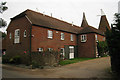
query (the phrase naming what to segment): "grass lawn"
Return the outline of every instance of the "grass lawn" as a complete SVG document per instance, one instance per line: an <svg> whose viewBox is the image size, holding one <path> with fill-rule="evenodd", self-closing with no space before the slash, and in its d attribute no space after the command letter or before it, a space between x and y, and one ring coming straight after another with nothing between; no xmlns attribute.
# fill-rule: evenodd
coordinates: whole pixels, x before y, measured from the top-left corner
<svg viewBox="0 0 120 80"><path fill-rule="evenodd" d="M60 61L59 65L60 64L61 65L65 65L75 63L87 60L95 59L97 58L73 58L75 59L64 60Z"/></svg>

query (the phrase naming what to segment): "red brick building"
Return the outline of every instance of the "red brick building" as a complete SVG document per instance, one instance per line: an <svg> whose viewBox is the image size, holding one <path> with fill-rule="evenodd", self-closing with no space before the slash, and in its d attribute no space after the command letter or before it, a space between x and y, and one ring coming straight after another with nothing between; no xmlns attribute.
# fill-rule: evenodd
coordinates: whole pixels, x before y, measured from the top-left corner
<svg viewBox="0 0 120 80"><path fill-rule="evenodd" d="M104 41L105 39L104 35L104 31L105 30L101 31L103 29L100 29L106 27L110 28L107 20L105 15L101 16L100 27L99 29L89 26L85 17L85 14L83 14L83 20L81 26L81 27L65 22L47 15L43 14L31 10L27 10L12 18L11 17L11 21L7 29L6 46L6 53L10 56L22 54L25 50L28 54L29 53L36 51L40 51L51 50L61 51L61 52L65 57L65 58L69 59L77 57L96 57L98 53L97 50L97 46L96 42L99 41Z"/></svg>

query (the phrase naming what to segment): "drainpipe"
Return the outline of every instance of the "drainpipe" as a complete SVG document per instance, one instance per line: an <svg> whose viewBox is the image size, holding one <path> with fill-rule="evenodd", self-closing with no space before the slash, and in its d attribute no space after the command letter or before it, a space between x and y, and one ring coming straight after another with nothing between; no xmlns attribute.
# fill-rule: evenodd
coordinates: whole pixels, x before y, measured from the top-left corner
<svg viewBox="0 0 120 80"><path fill-rule="evenodd" d="M31 54L32 50L31 52L31 43L32 33L31 35L32 31L32 26L30 26L30 65L32 63L32 59Z"/></svg>

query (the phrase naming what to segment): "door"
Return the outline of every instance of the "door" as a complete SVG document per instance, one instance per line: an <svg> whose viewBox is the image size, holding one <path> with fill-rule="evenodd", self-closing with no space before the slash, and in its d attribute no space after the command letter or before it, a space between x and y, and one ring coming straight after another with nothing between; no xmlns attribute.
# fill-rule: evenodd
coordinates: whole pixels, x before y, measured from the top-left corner
<svg viewBox="0 0 120 80"><path fill-rule="evenodd" d="M74 57L74 46L69 46L70 53L69 54L69 59L73 59Z"/></svg>

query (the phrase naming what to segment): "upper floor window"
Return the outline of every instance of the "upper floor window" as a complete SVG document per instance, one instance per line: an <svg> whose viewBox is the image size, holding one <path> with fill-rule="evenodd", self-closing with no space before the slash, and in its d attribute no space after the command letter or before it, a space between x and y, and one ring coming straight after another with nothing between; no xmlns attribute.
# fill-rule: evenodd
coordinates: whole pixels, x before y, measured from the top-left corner
<svg viewBox="0 0 120 80"><path fill-rule="evenodd" d="M51 38L52 40L53 36L53 32L49 30L48 31L48 38Z"/></svg>
<svg viewBox="0 0 120 80"><path fill-rule="evenodd" d="M95 36L95 40L98 41L98 37L96 33Z"/></svg>
<svg viewBox="0 0 120 80"><path fill-rule="evenodd" d="M72 42L73 40L73 35L71 33L70 38Z"/></svg>
<svg viewBox="0 0 120 80"><path fill-rule="evenodd" d="M25 29L24 33L24 37L27 37L27 33Z"/></svg>
<svg viewBox="0 0 120 80"><path fill-rule="evenodd" d="M103 37L103 41L105 41L105 37Z"/></svg>
<svg viewBox="0 0 120 80"><path fill-rule="evenodd" d="M14 44L15 43L20 43L20 29L16 29L15 32Z"/></svg>
<svg viewBox="0 0 120 80"><path fill-rule="evenodd" d="M11 39L12 38L12 34L10 33L9 35L9 39Z"/></svg>
<svg viewBox="0 0 120 80"><path fill-rule="evenodd" d="M64 40L64 33L61 33L61 40Z"/></svg>
<svg viewBox="0 0 120 80"><path fill-rule="evenodd" d="M81 35L81 42L86 42L87 40L87 35Z"/></svg>

